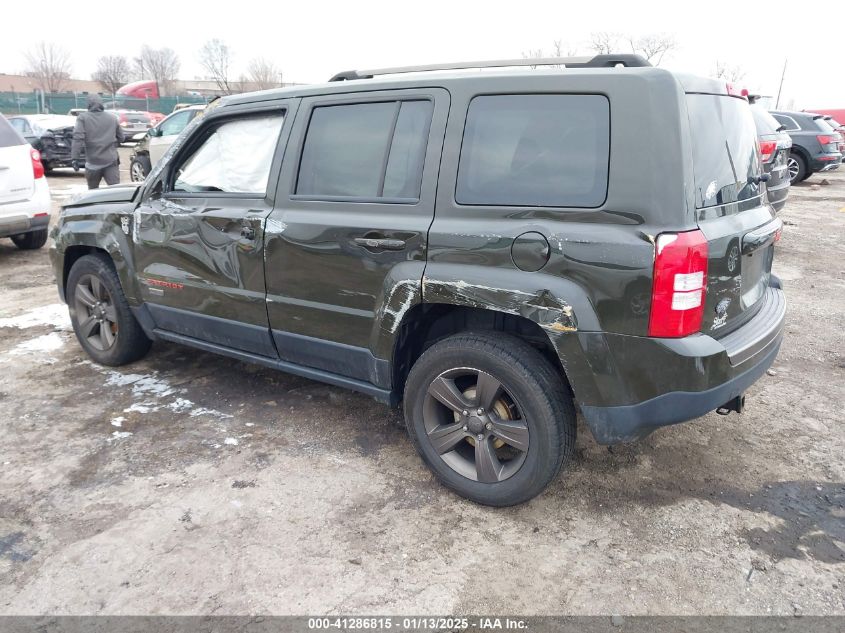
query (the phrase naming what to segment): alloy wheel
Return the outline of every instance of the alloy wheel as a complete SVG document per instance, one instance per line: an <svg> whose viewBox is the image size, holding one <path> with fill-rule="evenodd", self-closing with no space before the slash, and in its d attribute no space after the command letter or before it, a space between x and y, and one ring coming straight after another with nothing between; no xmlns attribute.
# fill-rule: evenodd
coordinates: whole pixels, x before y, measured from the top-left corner
<svg viewBox="0 0 845 633"><path fill-rule="evenodd" d="M145 180L145 176L143 168L141 164L137 162L132 162L130 169L130 177L133 182L142 182Z"/></svg>
<svg viewBox="0 0 845 633"><path fill-rule="evenodd" d="M513 476L524 463L529 451L530 435L527 423L517 402L501 382L486 372L470 368L455 368L442 373L431 382L426 393L423 411L423 420L427 440L443 461L453 470L466 478L484 483L501 482Z"/></svg>
<svg viewBox="0 0 845 633"><path fill-rule="evenodd" d="M104 351L109 349L115 344L118 334L117 312L112 297L100 279L91 273L81 277L75 288L74 295L75 308L78 321L78 331L81 337L87 340L89 344L97 350Z"/></svg>
<svg viewBox="0 0 845 633"><path fill-rule="evenodd" d="M787 162L787 169L790 177L790 181L794 181L798 174L800 169L800 167L796 159L790 156Z"/></svg>

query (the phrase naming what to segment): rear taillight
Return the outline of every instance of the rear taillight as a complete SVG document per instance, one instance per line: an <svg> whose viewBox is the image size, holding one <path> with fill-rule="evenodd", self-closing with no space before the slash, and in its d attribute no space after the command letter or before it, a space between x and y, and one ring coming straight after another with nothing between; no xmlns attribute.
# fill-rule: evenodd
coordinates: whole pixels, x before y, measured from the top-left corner
<svg viewBox="0 0 845 633"><path fill-rule="evenodd" d="M823 151L831 153L839 151L840 144L843 140L839 134L834 134L832 135L817 135L817 140L823 146Z"/></svg>
<svg viewBox="0 0 845 633"><path fill-rule="evenodd" d="M656 242L651 307L648 334L654 337L682 337L701 330L707 281L708 247L706 238L700 230L678 233L665 233L658 236Z"/></svg>
<svg viewBox="0 0 845 633"><path fill-rule="evenodd" d="M33 148L30 151L34 178L37 179L44 177L45 173L43 165L41 161L41 156L39 151Z"/></svg>
<svg viewBox="0 0 845 633"><path fill-rule="evenodd" d="M773 158L777 150L777 141L760 141L759 145L761 157L762 162L766 163L770 162Z"/></svg>

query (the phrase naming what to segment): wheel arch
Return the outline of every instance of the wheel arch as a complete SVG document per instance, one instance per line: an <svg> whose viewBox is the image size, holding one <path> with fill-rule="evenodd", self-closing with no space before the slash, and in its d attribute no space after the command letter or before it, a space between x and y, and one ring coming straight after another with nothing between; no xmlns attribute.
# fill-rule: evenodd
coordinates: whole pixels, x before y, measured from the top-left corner
<svg viewBox="0 0 845 633"><path fill-rule="evenodd" d="M57 278L61 275L61 284L60 289L62 296L66 296L68 275L74 263L80 258L86 255L99 253L109 258L116 271L124 293L131 305L137 304L137 289L131 243L127 231L131 232L133 216L122 207L119 212L99 214L81 213L76 214L70 210L65 211L66 215L55 231L54 236L59 265L55 267Z"/></svg>
<svg viewBox="0 0 845 633"><path fill-rule="evenodd" d="M536 322L524 316L490 308L457 305L449 303L418 303L407 311L396 333L391 366L392 370L391 381L395 392L401 399L409 372L415 361L432 345L450 336L463 332L498 332L510 335L527 342L540 352L558 372L573 396L572 386L551 335Z"/></svg>

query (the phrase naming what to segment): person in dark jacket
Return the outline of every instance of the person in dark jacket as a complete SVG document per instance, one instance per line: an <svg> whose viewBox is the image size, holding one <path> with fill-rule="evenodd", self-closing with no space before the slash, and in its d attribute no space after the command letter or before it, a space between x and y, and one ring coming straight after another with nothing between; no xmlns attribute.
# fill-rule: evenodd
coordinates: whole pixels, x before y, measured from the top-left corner
<svg viewBox="0 0 845 633"><path fill-rule="evenodd" d="M73 170L78 171L83 148L85 152L85 162L86 178L89 190L98 188L101 179L105 179L107 185L119 184L119 160L117 148L125 139L117 117L105 111L101 98L95 94L88 97L88 111L79 114L74 128L71 154Z"/></svg>

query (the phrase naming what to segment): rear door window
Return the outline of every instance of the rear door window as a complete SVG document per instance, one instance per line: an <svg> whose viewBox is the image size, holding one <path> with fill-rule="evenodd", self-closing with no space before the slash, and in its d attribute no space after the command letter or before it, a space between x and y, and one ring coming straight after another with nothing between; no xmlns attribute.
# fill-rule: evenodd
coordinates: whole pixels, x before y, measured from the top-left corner
<svg viewBox="0 0 845 633"><path fill-rule="evenodd" d="M468 205L557 207L599 207L607 196L610 134L609 100L602 95L500 95L475 97L468 108L455 195L457 203Z"/></svg>
<svg viewBox="0 0 845 633"><path fill-rule="evenodd" d="M323 106L315 107L311 115L302 153L296 189L296 195L320 198L396 199L419 200L422 171L434 103L428 100L410 100Z"/></svg>
<svg viewBox="0 0 845 633"><path fill-rule="evenodd" d="M745 100L734 97L703 94L687 94L686 99L691 131L697 208L709 207L749 199L761 194L761 189L755 179L761 172L757 147L757 133L749 105Z"/></svg>

